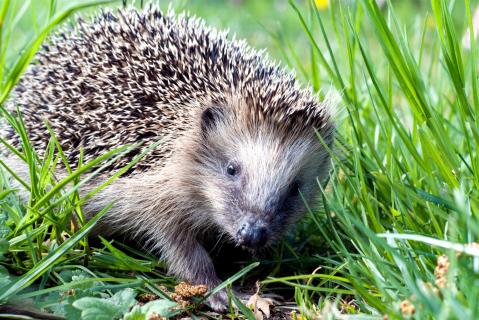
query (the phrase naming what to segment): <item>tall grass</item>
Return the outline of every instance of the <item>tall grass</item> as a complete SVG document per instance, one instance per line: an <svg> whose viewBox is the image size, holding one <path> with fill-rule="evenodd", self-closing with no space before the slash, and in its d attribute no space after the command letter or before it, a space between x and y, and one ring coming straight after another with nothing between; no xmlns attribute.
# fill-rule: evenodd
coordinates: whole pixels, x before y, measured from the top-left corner
<svg viewBox="0 0 479 320"><path fill-rule="evenodd" d="M355 297L354 303L357 312L399 319L412 314L419 319L474 319L478 316L479 276L478 223L478 165L479 127L477 44L472 36L471 3L467 0L464 5L438 0L431 0L431 13L419 15L414 25L404 26L398 19L390 2L386 11L380 9L375 1L364 0L354 6L344 6L332 1L329 12L332 17L326 26L324 14L311 5L311 14L300 10L292 0L290 4L297 14L319 63L311 66L309 80L328 79L342 94L346 118L338 129L338 142L332 154L335 164L330 183L331 190L324 192L325 214L312 213L317 230L337 256L322 259L324 266L320 279L330 279L334 288L342 288ZM311 285L307 290L298 285L299 296L305 305L312 305L311 292L322 292ZM465 50L460 43L465 28L471 29L470 50ZM455 24L452 16L457 10L465 19L462 27Z"/></svg>
<svg viewBox="0 0 479 320"><path fill-rule="evenodd" d="M429 11L417 15L413 24L405 25L391 2L382 10L373 0L362 0L352 4L331 1L327 11L319 11L312 1L306 8L291 0L290 5L309 45L308 58L292 44L296 41L280 35L274 38L285 61L317 90L332 85L341 93L344 110L338 117L338 140L331 153L334 163L329 185L323 192L324 210L309 213L306 223L300 226L301 246L291 241L282 244L283 263L275 260L276 267L262 283L263 290L281 286L295 289L296 317L316 318L322 315L334 318L353 316L381 319L386 315L390 319L413 317L419 319L474 319L479 312L479 232L478 210L479 162L477 151L479 144L479 98L477 52L471 17L472 3L440 0L432 0ZM119 318L128 312L146 315L147 311L132 307L134 296L129 288L167 298L157 285L172 286L175 280L163 275L161 262L128 246L103 239L101 245L91 246L85 236L102 213L90 222L85 221L81 209L84 199L77 193L79 186L99 172L91 170L94 166L111 161L134 146L114 150L88 163L82 163L65 178L58 181L54 176L56 165L66 161L55 137L41 158L31 146L21 120L12 117L2 109L4 117L23 139L22 150L13 150L29 164L30 180L25 182L1 162L0 197L0 302L30 299L36 307L70 318L91 315L92 310ZM98 2L85 4L60 12L55 12L56 2L51 0L48 12L38 24L34 39L11 65L8 44L19 13L29 12L29 4L21 5L13 1L2 1L0 8L0 81L0 104L4 101L47 34L74 11ZM10 182L13 178L29 190L30 197L26 206L21 205ZM466 29L470 29L470 49L462 48L461 37ZM253 268L254 264L220 285L224 288ZM241 304L240 311L231 310L232 316L253 317ZM73 215L79 222L79 229L68 223ZM279 265L291 274L278 273ZM313 272L311 264L322 267Z"/></svg>

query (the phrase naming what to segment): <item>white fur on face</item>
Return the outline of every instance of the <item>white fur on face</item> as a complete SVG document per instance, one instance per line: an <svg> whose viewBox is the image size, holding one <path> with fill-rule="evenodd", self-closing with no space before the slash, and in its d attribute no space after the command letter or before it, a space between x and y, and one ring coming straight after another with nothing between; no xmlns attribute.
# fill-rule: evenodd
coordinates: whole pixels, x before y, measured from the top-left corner
<svg viewBox="0 0 479 320"><path fill-rule="evenodd" d="M241 174L245 182L241 191L244 201L248 207L253 207L259 211L267 210L267 204L276 201L291 185L304 170L308 163L317 158L317 148L310 139L298 139L290 141L281 141L272 134L264 134L259 134L254 137L250 136L246 137L238 142L234 159L240 166Z"/></svg>

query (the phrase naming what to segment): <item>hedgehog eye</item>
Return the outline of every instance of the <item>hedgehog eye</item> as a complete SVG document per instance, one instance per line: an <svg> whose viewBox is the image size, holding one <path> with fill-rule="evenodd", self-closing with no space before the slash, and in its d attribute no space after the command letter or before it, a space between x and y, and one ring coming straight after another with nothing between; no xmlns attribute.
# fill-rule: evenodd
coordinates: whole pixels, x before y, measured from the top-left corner
<svg viewBox="0 0 479 320"><path fill-rule="evenodd" d="M238 166L236 164L230 163L229 163L226 168L226 173L231 176L233 176L237 175L238 171Z"/></svg>

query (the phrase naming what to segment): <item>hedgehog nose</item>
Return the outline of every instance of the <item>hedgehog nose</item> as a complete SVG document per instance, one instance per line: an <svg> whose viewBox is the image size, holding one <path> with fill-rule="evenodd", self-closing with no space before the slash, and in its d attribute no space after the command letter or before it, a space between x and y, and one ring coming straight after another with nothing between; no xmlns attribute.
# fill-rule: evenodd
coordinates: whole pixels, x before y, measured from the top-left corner
<svg viewBox="0 0 479 320"><path fill-rule="evenodd" d="M244 224L243 225L237 234L237 240L240 245L256 249L262 247L266 244L267 240L267 231L265 227L259 226L255 226Z"/></svg>

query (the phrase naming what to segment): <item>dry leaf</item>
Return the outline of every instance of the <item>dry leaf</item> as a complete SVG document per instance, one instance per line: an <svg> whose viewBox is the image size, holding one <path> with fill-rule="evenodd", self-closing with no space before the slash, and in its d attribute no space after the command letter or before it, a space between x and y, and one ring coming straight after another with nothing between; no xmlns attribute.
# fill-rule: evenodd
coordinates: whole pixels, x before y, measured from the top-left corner
<svg viewBox="0 0 479 320"><path fill-rule="evenodd" d="M271 315L270 308L274 303L273 299L261 297L258 292L256 293L250 297L246 305L251 308L252 306L253 310L254 315L255 313L256 320L262 320L263 318L262 314L264 314L268 319Z"/></svg>
<svg viewBox="0 0 479 320"><path fill-rule="evenodd" d="M256 320L263 320L264 317L262 312L260 310L257 310L253 311L254 316Z"/></svg>

